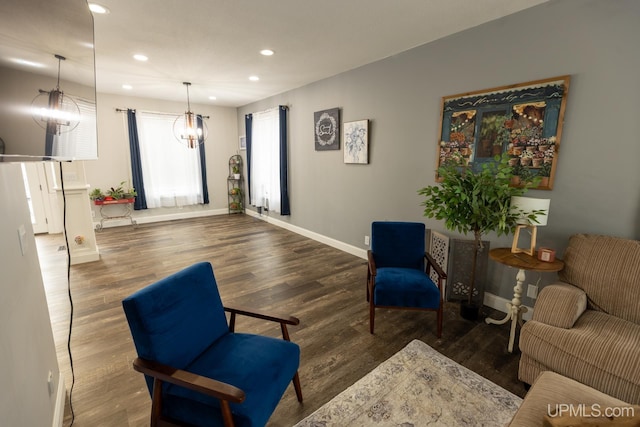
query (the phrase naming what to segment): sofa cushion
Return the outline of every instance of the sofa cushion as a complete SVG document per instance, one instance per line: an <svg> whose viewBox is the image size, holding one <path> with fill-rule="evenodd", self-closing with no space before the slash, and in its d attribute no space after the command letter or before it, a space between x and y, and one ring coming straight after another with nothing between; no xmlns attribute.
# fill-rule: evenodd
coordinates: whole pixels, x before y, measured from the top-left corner
<svg viewBox="0 0 640 427"><path fill-rule="evenodd" d="M640 241L599 235L577 234L570 238L569 245L564 254L565 268L558 274L561 281L574 285L584 290L588 297L589 308L605 312L640 325L640 263Z"/></svg>
<svg viewBox="0 0 640 427"><path fill-rule="evenodd" d="M414 269L404 268L396 268L386 267L377 270L376 283L374 290L374 301L377 306L398 307L410 307L417 308L438 309L440 305L440 291L430 278L423 271Z"/></svg>
<svg viewBox="0 0 640 427"><path fill-rule="evenodd" d="M533 320L539 321L548 325L567 329L572 327L585 310L587 305L587 297L584 291L571 285L559 283L547 286L543 288L538 297L533 314Z"/></svg>
<svg viewBox="0 0 640 427"><path fill-rule="evenodd" d="M265 425L284 392L293 378L299 366L300 350L297 344L277 338L239 333L231 333L224 336L186 368L185 370L236 386L245 392L246 399L240 404L230 404L236 427L256 427ZM209 414L220 411L219 399L174 385L168 385L164 399L164 415L200 426L218 426Z"/></svg>
<svg viewBox="0 0 640 427"><path fill-rule="evenodd" d="M572 405L576 411L581 404L587 407L594 405L603 411L607 408L630 408L629 404L605 394L599 391L553 372L546 371L539 375L534 384L527 394L522 404L509 424L510 427L540 427L546 414L557 409L557 405ZM636 408L636 413L640 416L640 408Z"/></svg>
<svg viewBox="0 0 640 427"><path fill-rule="evenodd" d="M633 404L640 404L640 325L635 324L602 312L587 310L576 322L573 328L567 329L552 326L533 320L526 322L521 331L520 348L522 353L554 371L595 388L615 397L619 397Z"/></svg>

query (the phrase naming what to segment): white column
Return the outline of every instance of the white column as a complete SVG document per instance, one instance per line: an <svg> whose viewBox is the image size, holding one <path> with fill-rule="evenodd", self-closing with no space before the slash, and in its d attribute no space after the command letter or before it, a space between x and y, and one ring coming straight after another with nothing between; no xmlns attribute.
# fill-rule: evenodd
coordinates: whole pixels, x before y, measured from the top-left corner
<svg viewBox="0 0 640 427"><path fill-rule="evenodd" d="M61 219L66 205L66 230L71 260L71 265L96 261L100 258L94 230L89 194L89 186L86 182L83 162L77 161L62 164L64 181L64 196L62 192L62 186L59 182L56 188L58 199L58 205Z"/></svg>

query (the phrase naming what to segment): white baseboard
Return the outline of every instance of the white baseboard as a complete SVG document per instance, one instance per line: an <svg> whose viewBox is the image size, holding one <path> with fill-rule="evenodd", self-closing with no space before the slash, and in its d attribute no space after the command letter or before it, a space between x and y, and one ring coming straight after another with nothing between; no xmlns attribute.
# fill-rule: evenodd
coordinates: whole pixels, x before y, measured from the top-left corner
<svg viewBox="0 0 640 427"><path fill-rule="evenodd" d="M367 251L364 249L356 247L326 236L319 234L271 217L267 215L260 215L256 212L251 210L247 210L246 214L263 220L270 223L314 240L364 259L367 259Z"/></svg>
<svg viewBox="0 0 640 427"><path fill-rule="evenodd" d="M484 305L502 312L507 313L507 303L510 303L510 300L504 298L491 293L485 292L483 301ZM524 320L531 320L533 312L533 308L527 306L527 312L522 315Z"/></svg>
<svg viewBox="0 0 640 427"><path fill-rule="evenodd" d="M216 209L214 210L188 211L183 212L163 213L148 215L132 216L133 220L138 224L150 223L173 220L194 218L201 217L227 214L229 213L227 209ZM103 228L107 228L131 225L131 221L128 219L115 219L111 220L105 220L103 223ZM101 222L94 219L94 228Z"/></svg>
<svg viewBox="0 0 640 427"><path fill-rule="evenodd" d="M53 418L52 427L63 427L64 411L65 408L66 390L62 373L60 373L58 381L58 385L56 393L56 399Z"/></svg>

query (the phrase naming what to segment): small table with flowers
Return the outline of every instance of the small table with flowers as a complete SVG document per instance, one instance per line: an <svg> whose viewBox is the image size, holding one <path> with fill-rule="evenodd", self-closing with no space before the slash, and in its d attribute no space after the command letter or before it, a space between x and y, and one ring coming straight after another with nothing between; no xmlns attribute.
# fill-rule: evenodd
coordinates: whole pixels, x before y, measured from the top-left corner
<svg viewBox="0 0 640 427"><path fill-rule="evenodd" d="M131 225L135 227L137 223L132 217L132 206L135 201L135 198L125 198L127 199L98 200L94 200L94 204L100 207L100 214L101 218L100 223L96 225L96 231L101 231L105 220L122 219L122 218L130 220ZM113 208L114 206L119 209L115 216Z"/></svg>

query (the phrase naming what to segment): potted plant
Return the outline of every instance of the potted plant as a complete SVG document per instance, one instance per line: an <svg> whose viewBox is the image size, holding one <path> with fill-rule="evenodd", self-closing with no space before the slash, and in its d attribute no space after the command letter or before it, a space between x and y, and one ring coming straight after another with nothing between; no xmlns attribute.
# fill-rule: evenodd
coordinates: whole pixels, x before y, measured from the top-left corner
<svg viewBox="0 0 640 427"><path fill-rule="evenodd" d="M475 281L478 252L482 247L482 234L496 232L498 236L513 232L520 213L512 211L510 205L511 197L523 195L533 183L520 187L511 186L513 171L509 163L509 156L505 153L501 156L495 156L495 162L484 163L476 172L472 168L448 163L438 169L438 173L442 180L439 184L426 187L417 192L426 198L422 204L425 217L444 220L447 229L465 234L474 233L474 251L468 301L461 303L461 317L471 320L477 319L479 308L472 299ZM535 220L535 214L528 218Z"/></svg>
<svg viewBox="0 0 640 427"><path fill-rule="evenodd" d="M99 201L104 200L105 196L105 195L100 188L95 188L90 192L89 196L92 201L96 201L97 200Z"/></svg>
<svg viewBox="0 0 640 427"><path fill-rule="evenodd" d="M240 179L240 170L238 166L234 164L232 167L232 171L234 179Z"/></svg>
<svg viewBox="0 0 640 427"><path fill-rule="evenodd" d="M548 162L544 162L540 168L538 175L540 178L540 185L544 187L548 186L551 172L552 163Z"/></svg>

